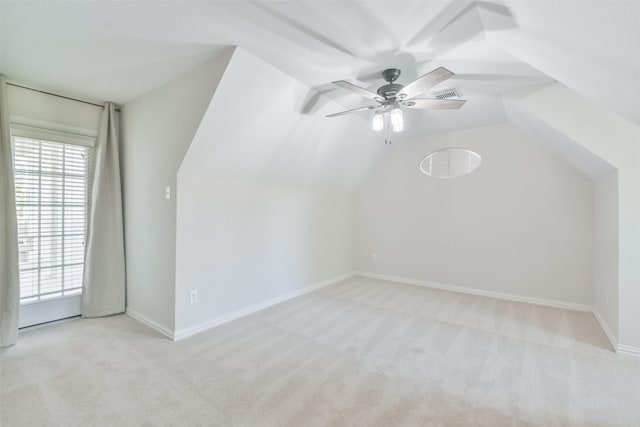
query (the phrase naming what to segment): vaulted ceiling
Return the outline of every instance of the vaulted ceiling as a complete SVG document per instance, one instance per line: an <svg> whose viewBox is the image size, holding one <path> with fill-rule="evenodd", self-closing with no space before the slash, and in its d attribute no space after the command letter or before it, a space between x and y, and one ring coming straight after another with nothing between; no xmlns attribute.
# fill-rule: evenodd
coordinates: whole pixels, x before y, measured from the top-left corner
<svg viewBox="0 0 640 427"><path fill-rule="evenodd" d="M364 104L362 99L332 86L329 82L343 78L374 90L383 83L378 73L391 66L403 70L399 82L405 84L436 67L445 66L457 74L437 88L459 86L468 102L460 111L412 111L406 116L408 136L501 122L509 119L502 95L556 81L571 88L640 126L640 112L635 103L640 89L640 27L636 26L640 13L640 2L601 1L597 2L443 1L239 2L235 1L195 2L165 1L161 2L113 1L70 2L0 1L0 71L16 82L93 100L126 103L218 55L226 46L237 45L311 88L317 96L309 95L301 113L322 116L328 104L351 109ZM238 88L236 98L243 103L261 103L260 97ZM248 88L268 76L247 72ZM331 120L358 120L352 115Z"/></svg>

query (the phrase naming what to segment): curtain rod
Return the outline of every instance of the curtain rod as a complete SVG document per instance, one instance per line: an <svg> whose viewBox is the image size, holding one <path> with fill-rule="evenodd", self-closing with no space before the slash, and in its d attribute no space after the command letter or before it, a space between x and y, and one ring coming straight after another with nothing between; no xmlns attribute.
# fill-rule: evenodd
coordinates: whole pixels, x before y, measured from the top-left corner
<svg viewBox="0 0 640 427"><path fill-rule="evenodd" d="M5 83L8 85L34 91L53 96L66 99L75 101L103 108L104 108L104 105L99 104L79 99L58 94L46 91L25 86L10 82ZM120 108L116 107L115 110L120 112Z"/></svg>

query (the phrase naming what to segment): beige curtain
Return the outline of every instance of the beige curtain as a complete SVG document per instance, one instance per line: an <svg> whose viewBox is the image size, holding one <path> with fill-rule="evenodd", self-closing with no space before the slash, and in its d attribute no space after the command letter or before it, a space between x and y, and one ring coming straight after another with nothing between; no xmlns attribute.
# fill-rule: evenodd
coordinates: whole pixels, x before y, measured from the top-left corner
<svg viewBox="0 0 640 427"><path fill-rule="evenodd" d="M12 150L10 137L9 118L7 103L6 80L4 76L0 75L0 348L15 344L17 338L19 309L19 272L16 205Z"/></svg>
<svg viewBox="0 0 640 427"><path fill-rule="evenodd" d="M113 103L106 103L100 120L94 156L95 162L91 202L89 214L87 243L85 251L85 259L82 300L82 316L93 317L105 316L125 311L125 267L121 186L118 145L119 130L117 114Z"/></svg>

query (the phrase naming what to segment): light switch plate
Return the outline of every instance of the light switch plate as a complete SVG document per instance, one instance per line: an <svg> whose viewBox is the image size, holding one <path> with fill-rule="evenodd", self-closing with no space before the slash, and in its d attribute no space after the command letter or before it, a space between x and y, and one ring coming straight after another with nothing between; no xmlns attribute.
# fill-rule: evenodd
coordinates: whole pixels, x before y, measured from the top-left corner
<svg viewBox="0 0 640 427"><path fill-rule="evenodd" d="M198 291L196 290L190 290L189 295L189 300L190 304L194 304L198 303L199 300L198 295Z"/></svg>

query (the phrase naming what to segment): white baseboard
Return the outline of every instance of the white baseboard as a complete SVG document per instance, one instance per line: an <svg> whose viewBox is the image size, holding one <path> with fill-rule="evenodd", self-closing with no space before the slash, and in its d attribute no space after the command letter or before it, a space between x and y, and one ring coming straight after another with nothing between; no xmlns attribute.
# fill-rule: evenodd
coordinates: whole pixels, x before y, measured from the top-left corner
<svg viewBox="0 0 640 427"><path fill-rule="evenodd" d="M615 352L620 352L616 337L613 334L609 328L607 323L597 310L593 308L592 312L594 316L600 325L600 326L609 340Z"/></svg>
<svg viewBox="0 0 640 427"><path fill-rule="evenodd" d="M361 271L340 275L272 299L254 305L191 327L182 329L174 332L168 328L129 308L126 309L126 314L155 330L164 336L172 340L177 341L267 308L280 303L306 294L354 276L359 276L388 281L468 294L478 295L513 301L571 310L590 312L594 315L611 344L614 350L618 353L636 356L640 357L640 348L618 344L616 339L601 315L595 308L586 305L517 295L425 281L408 278Z"/></svg>
<svg viewBox="0 0 640 427"><path fill-rule="evenodd" d="M166 327L153 320L142 314L130 308L126 308L126 314L138 321L155 330L164 336L170 339L173 339L173 331Z"/></svg>
<svg viewBox="0 0 640 427"><path fill-rule="evenodd" d="M444 284L407 278L360 271L355 275L371 278L431 288L461 293L485 296L500 299L527 303L552 307L580 311L585 311L589 312L594 311L592 307L587 305L546 299L485 290L454 285Z"/></svg>
<svg viewBox="0 0 640 427"><path fill-rule="evenodd" d="M640 348L618 344L617 340L600 314L594 307L588 305L530 297L492 291L488 291L460 286L444 284L401 277L361 271L357 271L354 275L364 277L431 288L468 294L478 295L507 300L571 310L577 311L590 312L594 315L603 331L609 340L614 351L618 353L636 356L640 357Z"/></svg>
<svg viewBox="0 0 640 427"><path fill-rule="evenodd" d="M618 353L630 355L638 357L640 357L640 348L636 347L629 346L623 345L618 345L617 350Z"/></svg>
<svg viewBox="0 0 640 427"><path fill-rule="evenodd" d="M194 326L178 330L173 334L172 339L176 341L186 338L207 330L226 323L251 314L288 300L301 296L327 286L349 278L356 274L351 272L325 280L323 281L289 293L248 307Z"/></svg>

